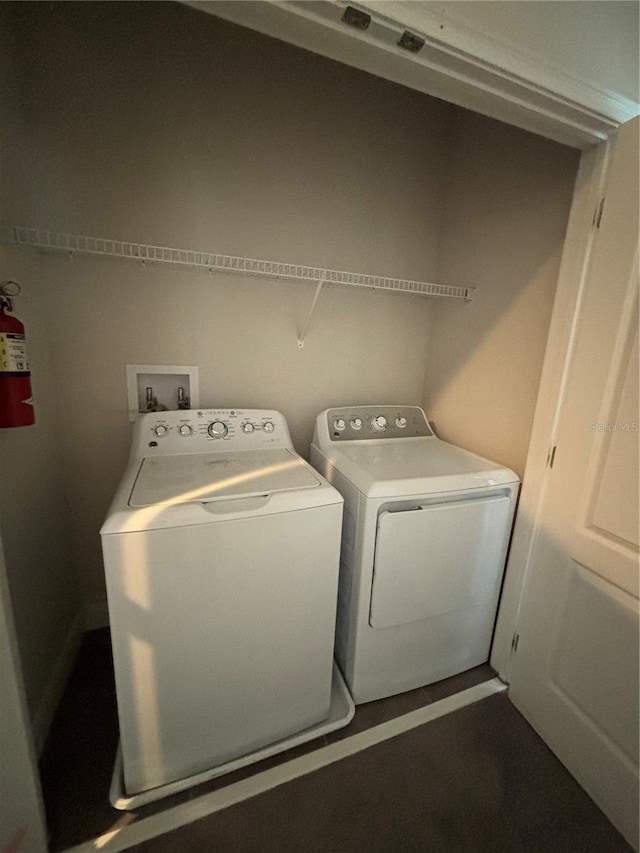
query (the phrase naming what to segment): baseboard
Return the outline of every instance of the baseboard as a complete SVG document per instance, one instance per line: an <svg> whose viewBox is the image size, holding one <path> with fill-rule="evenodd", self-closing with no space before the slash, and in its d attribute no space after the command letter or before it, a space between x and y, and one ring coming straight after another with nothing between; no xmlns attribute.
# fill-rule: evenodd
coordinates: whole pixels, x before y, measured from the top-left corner
<svg viewBox="0 0 640 853"><path fill-rule="evenodd" d="M72 622L58 656L52 668L32 723L34 744L37 757L41 756L53 719L64 690L81 643L84 630L84 621L82 613L78 613Z"/></svg>
<svg viewBox="0 0 640 853"><path fill-rule="evenodd" d="M102 602L95 602L85 607L85 615L84 626L86 631L109 627L109 619L108 606L106 601Z"/></svg>

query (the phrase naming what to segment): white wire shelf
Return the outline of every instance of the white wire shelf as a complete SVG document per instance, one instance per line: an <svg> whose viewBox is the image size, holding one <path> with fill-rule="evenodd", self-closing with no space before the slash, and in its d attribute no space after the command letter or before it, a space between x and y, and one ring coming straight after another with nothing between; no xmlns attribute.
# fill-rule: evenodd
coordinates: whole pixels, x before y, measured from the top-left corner
<svg viewBox="0 0 640 853"><path fill-rule="evenodd" d="M39 229L16 226L10 229L8 242L45 250L102 256L145 262L175 265L200 269L205 271L248 275L270 279L343 285L432 297L445 297L470 301L475 287L457 287L412 280L398 279L363 273L348 272L309 266L225 255L217 253L155 246L112 239L65 234Z"/></svg>

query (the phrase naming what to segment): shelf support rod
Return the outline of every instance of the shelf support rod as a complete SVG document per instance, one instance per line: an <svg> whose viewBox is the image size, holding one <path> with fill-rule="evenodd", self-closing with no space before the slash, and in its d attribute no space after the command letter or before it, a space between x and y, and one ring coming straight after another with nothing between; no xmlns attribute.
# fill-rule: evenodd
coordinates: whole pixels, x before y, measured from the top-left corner
<svg viewBox="0 0 640 853"><path fill-rule="evenodd" d="M316 306L322 287L325 282L324 274L320 278L316 287L312 303L303 326L297 342L299 348L304 348L304 341L308 331L312 315Z"/></svg>

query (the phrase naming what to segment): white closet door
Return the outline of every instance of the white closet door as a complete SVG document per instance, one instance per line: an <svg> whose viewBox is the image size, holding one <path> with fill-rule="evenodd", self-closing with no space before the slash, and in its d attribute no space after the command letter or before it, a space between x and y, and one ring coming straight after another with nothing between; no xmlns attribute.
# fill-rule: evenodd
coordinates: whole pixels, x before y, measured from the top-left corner
<svg viewBox="0 0 640 853"><path fill-rule="evenodd" d="M375 628L387 628L481 606L487 607L493 614L501 581L510 516L511 502L505 495L424 506L411 510L381 513L378 523L370 615L370 625Z"/></svg>
<svg viewBox="0 0 640 853"><path fill-rule="evenodd" d="M549 480L547 499L535 537L518 627L518 640L512 662L510 698L632 845L638 844L638 435L638 120L621 128L613 155L602 216L596 238L575 334L575 346L557 431L557 449Z"/></svg>

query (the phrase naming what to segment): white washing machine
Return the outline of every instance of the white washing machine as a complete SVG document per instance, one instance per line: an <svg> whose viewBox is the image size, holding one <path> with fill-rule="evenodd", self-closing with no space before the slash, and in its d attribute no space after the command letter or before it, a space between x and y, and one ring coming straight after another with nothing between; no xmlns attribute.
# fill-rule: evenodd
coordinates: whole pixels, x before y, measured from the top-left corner
<svg viewBox="0 0 640 853"><path fill-rule="evenodd" d="M379 405L328 409L318 416L311 451L311 462L345 498L336 643L336 655L356 705L432 683L487 661L519 485L518 477L511 471L435 437L419 407Z"/></svg>
<svg viewBox="0 0 640 853"><path fill-rule="evenodd" d="M284 417L276 411L227 409L154 413L141 416L135 426L130 461L101 532L112 636L125 793L131 795L215 768L231 769L289 746L324 732L323 721L331 720L330 730L346 724L353 714L353 703L341 721L331 717L333 654L343 498L313 468L295 453ZM261 747L276 744L267 754Z"/></svg>

